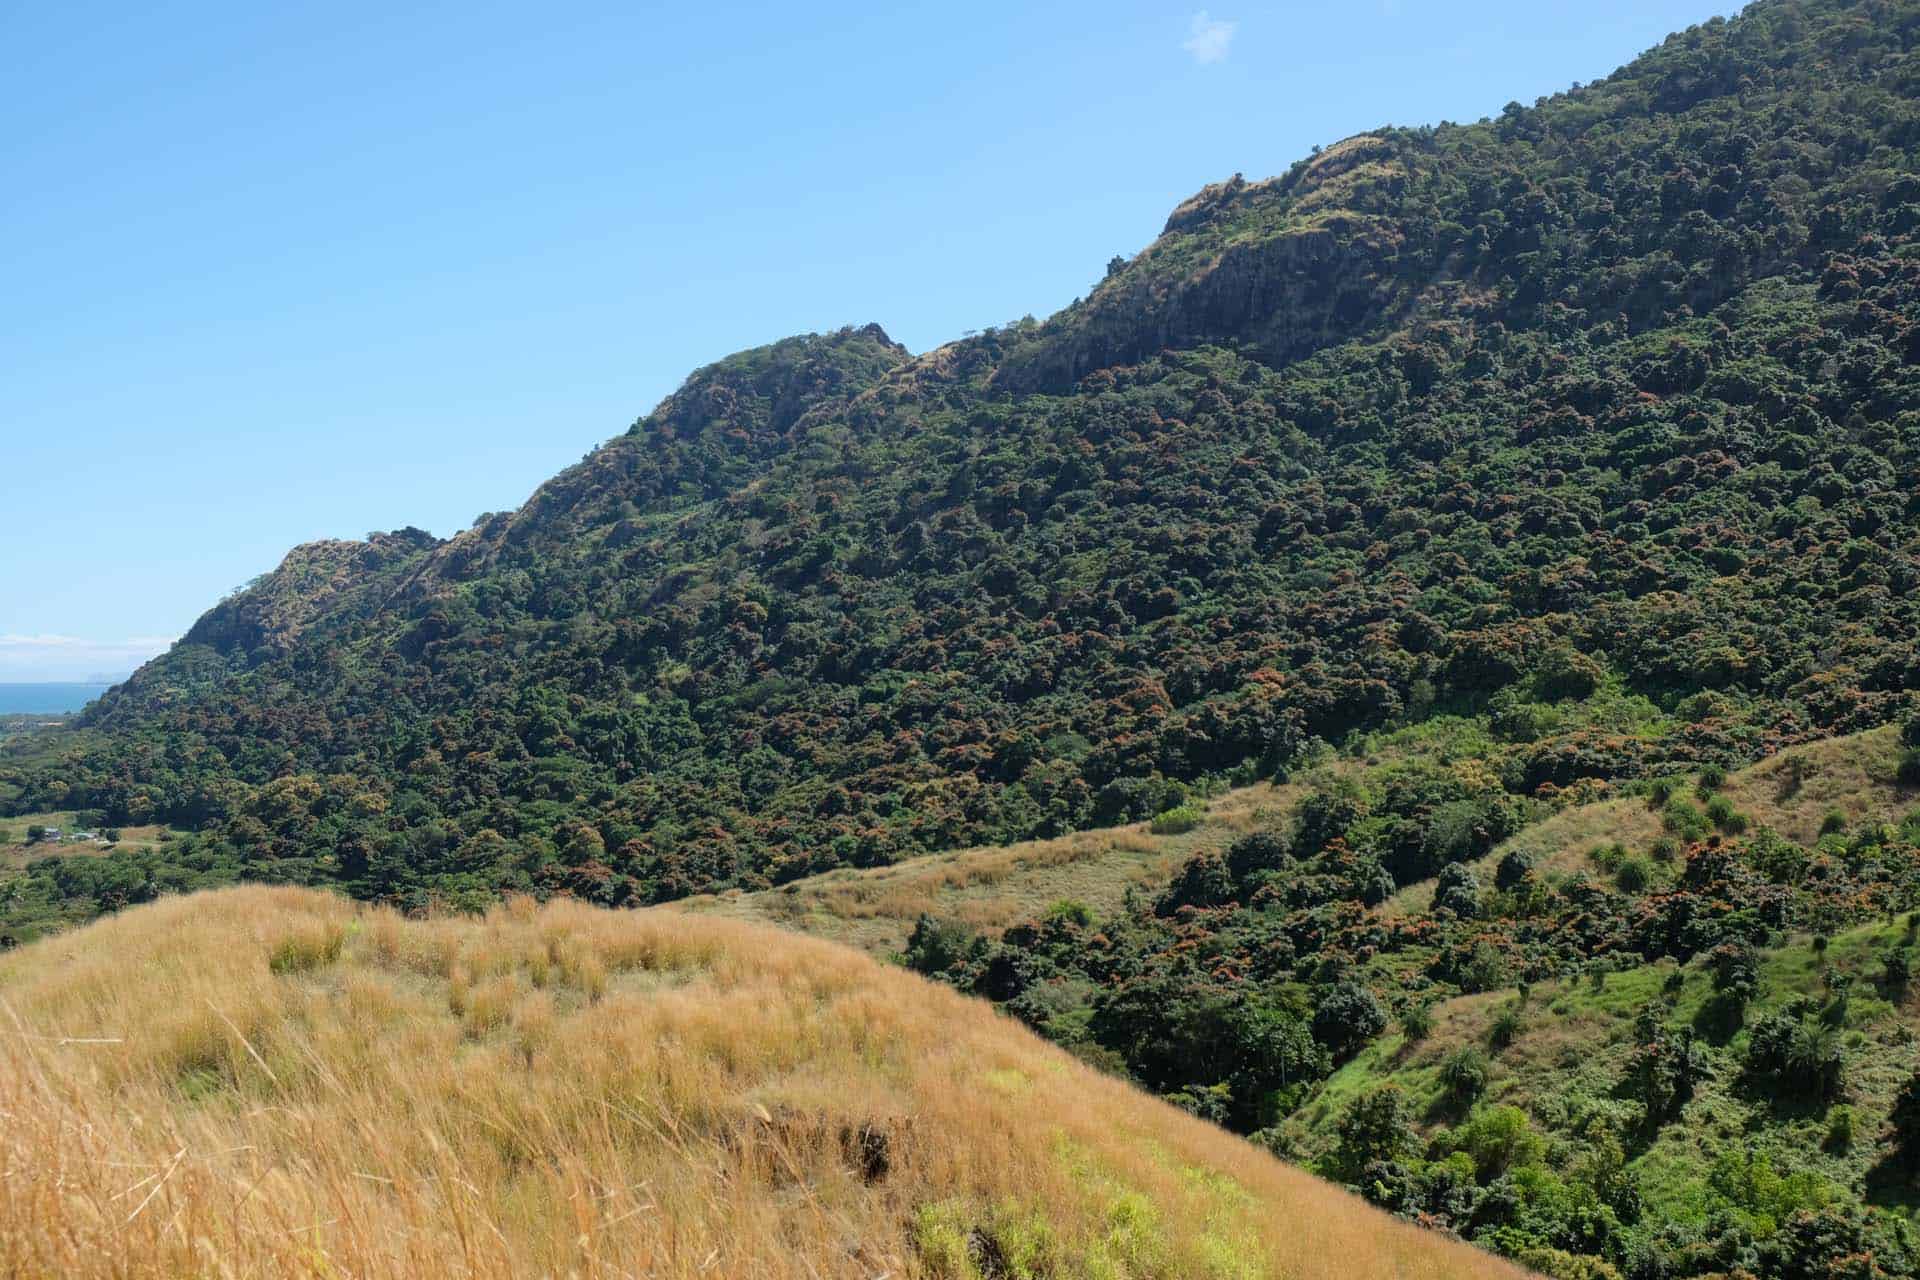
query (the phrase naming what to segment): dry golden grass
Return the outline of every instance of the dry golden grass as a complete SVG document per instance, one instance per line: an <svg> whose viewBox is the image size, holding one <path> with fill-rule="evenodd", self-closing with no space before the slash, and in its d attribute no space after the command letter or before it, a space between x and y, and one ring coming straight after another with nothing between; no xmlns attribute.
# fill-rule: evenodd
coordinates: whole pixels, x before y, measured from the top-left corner
<svg viewBox="0 0 1920 1280"><path fill-rule="evenodd" d="M840 946L722 919L513 902L480 919L411 920L309 891L254 887L169 899L8 954L0 975L0 1275L90 1277L969 1276L982 1230L1050 1277L1426 1277L1521 1274L1493 1257L1397 1221L1213 1128L1090 1070L980 1004Z"/></svg>
<svg viewBox="0 0 1920 1280"><path fill-rule="evenodd" d="M1899 820L1920 800L1920 790L1898 785L1897 772L1900 752L1897 726L1798 746L1730 776L1722 791L1757 825L1770 825L1788 838L1807 844L1818 838L1821 820L1829 810L1839 809L1853 826Z"/></svg>
<svg viewBox="0 0 1920 1280"><path fill-rule="evenodd" d="M674 904L675 909L763 921L853 945L882 956L899 953L922 913L959 922L992 937L1063 899L1080 901L1102 916L1118 907L1130 886L1156 893L1195 852L1224 846L1240 834L1277 821L1306 791L1301 785L1275 786L1263 783L1227 792L1207 804L1204 824L1182 835L1154 835L1147 823L1079 832L1055 838L923 856L874 869L839 869L766 891L699 896Z"/></svg>

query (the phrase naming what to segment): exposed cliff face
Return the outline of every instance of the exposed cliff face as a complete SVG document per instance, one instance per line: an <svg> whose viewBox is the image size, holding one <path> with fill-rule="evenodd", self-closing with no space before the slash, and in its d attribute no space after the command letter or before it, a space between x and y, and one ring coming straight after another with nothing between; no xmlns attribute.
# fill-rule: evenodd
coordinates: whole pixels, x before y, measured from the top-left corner
<svg viewBox="0 0 1920 1280"><path fill-rule="evenodd" d="M539 487L519 510L495 516L445 543L423 574L420 586L467 579L506 560L567 542L585 530L604 529L616 544L632 533L622 525L646 506L673 508L723 497L751 483L771 462L803 440L816 422L845 420L850 402L911 359L876 323L822 334L801 335L741 352L700 370L630 429Z"/></svg>
<svg viewBox="0 0 1920 1280"><path fill-rule="evenodd" d="M377 575L395 568L440 545L440 541L424 531L412 528L370 535L368 540L323 540L296 546L276 569L220 602L197 621L180 643L207 646L229 657L240 656L253 660L290 653L312 621L353 606L348 598Z"/></svg>
<svg viewBox="0 0 1920 1280"><path fill-rule="evenodd" d="M1420 295L1422 284L1400 271L1409 228L1388 218L1417 171L1408 147L1395 139L1368 134L1346 140L1282 177L1251 184L1240 176L1204 188L1175 209L1155 243L1108 277L1087 300L1048 323L1039 341L1016 353L995 378L1009 390L1063 392L1092 370L1139 361L1160 350L1212 343L1230 344L1268 363L1282 364L1401 315Z"/></svg>

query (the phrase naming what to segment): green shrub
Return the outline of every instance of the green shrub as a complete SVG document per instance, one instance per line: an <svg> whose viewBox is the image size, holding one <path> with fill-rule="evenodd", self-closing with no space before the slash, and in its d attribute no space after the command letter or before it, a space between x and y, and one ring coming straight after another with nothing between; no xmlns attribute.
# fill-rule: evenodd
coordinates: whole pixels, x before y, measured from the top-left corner
<svg viewBox="0 0 1920 1280"><path fill-rule="evenodd" d="M1621 1271L1602 1258L1586 1254L1576 1254L1546 1245L1529 1244L1514 1254L1515 1259L1523 1266L1552 1280L1621 1280Z"/></svg>
<svg viewBox="0 0 1920 1280"><path fill-rule="evenodd" d="M1709 823L1699 809L1686 798L1675 796L1662 810L1662 825L1667 832L1688 843L1704 839L1709 830Z"/></svg>
<svg viewBox="0 0 1920 1280"><path fill-rule="evenodd" d="M1160 813L1151 820L1150 831L1157 835L1176 835L1190 832L1201 824L1205 816L1203 810L1191 804L1184 804Z"/></svg>
<svg viewBox="0 0 1920 1280"><path fill-rule="evenodd" d="M1716 794L1707 799L1704 816L1717 828L1730 834L1738 834L1745 831L1748 825L1748 819L1742 814L1738 812L1730 799L1724 795Z"/></svg>
<svg viewBox="0 0 1920 1280"><path fill-rule="evenodd" d="M1888 1140L1893 1147L1895 1158L1910 1168L1920 1164L1920 1072L1916 1072L1905 1081L1896 1097L1889 1119L1890 1130Z"/></svg>
<svg viewBox="0 0 1920 1280"><path fill-rule="evenodd" d="M1680 852L1680 842L1669 836L1663 836L1653 841L1649 851L1651 857L1655 862L1666 864L1676 860Z"/></svg>
<svg viewBox="0 0 1920 1280"><path fill-rule="evenodd" d="M1495 877L1496 888L1503 892L1510 892L1522 886L1532 873L1534 864L1532 856L1524 851L1515 849L1505 854L1496 866Z"/></svg>
<svg viewBox="0 0 1920 1280"><path fill-rule="evenodd" d="M1697 793L1704 797L1716 791L1725 784L1727 777L1727 770L1719 764L1707 764L1701 768L1696 787Z"/></svg>
<svg viewBox="0 0 1920 1280"><path fill-rule="evenodd" d="M1539 1134L1533 1131L1526 1113L1516 1106L1502 1105L1477 1109L1467 1121L1448 1135L1443 1145L1467 1153L1474 1163L1476 1178L1485 1183L1512 1171L1538 1166L1544 1156L1545 1145Z"/></svg>
<svg viewBox="0 0 1920 1280"><path fill-rule="evenodd" d="M1387 1011L1369 989L1353 981L1343 981L1324 992L1313 1011L1312 1035L1340 1061L1350 1057L1387 1026Z"/></svg>
<svg viewBox="0 0 1920 1280"><path fill-rule="evenodd" d="M1409 1005L1401 1016L1401 1026L1405 1039L1410 1043L1418 1043L1424 1041L1431 1033L1434 1021L1432 1007L1429 1003L1422 1002Z"/></svg>
<svg viewBox="0 0 1920 1280"><path fill-rule="evenodd" d="M1490 1064L1486 1054L1474 1046L1464 1046L1446 1057L1439 1068L1439 1080L1449 1100L1460 1106L1470 1105L1482 1096L1490 1079Z"/></svg>
<svg viewBox="0 0 1920 1280"><path fill-rule="evenodd" d="M1646 889L1652 880L1651 868L1647 862L1639 858L1630 858L1620 864L1615 875L1615 883L1623 892L1638 893Z"/></svg>
<svg viewBox="0 0 1920 1280"><path fill-rule="evenodd" d="M1745 1056L1748 1073L1764 1081L1774 1097L1782 1101L1827 1101L1840 1092L1844 1061L1837 1030L1820 1017L1814 1001L1802 996L1754 1022Z"/></svg>
<svg viewBox="0 0 1920 1280"><path fill-rule="evenodd" d="M1052 903L1043 914L1043 922L1070 925L1083 928L1091 926L1094 921L1094 913L1088 905L1075 899L1059 899Z"/></svg>
<svg viewBox="0 0 1920 1280"><path fill-rule="evenodd" d="M1910 748L1903 753L1896 772L1897 781L1903 786L1920 787L1920 748Z"/></svg>
<svg viewBox="0 0 1920 1280"><path fill-rule="evenodd" d="M1904 945L1889 951L1884 962L1882 984L1889 993L1897 997L1905 993L1911 982L1911 950Z"/></svg>
<svg viewBox="0 0 1920 1280"><path fill-rule="evenodd" d="M1413 1124L1413 1108L1404 1090L1396 1084L1382 1084L1356 1098L1344 1110L1338 1125L1338 1145L1327 1161L1326 1173L1340 1181L1353 1182L1368 1163L1377 1160L1395 1160L1414 1150L1417 1136Z"/></svg>
<svg viewBox="0 0 1920 1280"><path fill-rule="evenodd" d="M1524 1022L1518 1007L1510 1005L1501 1009L1489 1026L1488 1037L1489 1043L1496 1051L1504 1049L1511 1045L1523 1029Z"/></svg>
<svg viewBox="0 0 1920 1280"><path fill-rule="evenodd" d="M1850 1105L1840 1104L1831 1108L1828 1112L1825 1145L1832 1150L1845 1150L1851 1147L1856 1135L1856 1113Z"/></svg>
<svg viewBox="0 0 1920 1280"><path fill-rule="evenodd" d="M1844 832L1848 825L1847 815L1838 808L1828 810L1822 819L1819 830L1821 836L1837 834Z"/></svg>
<svg viewBox="0 0 1920 1280"><path fill-rule="evenodd" d="M917 919L901 959L907 967L924 974L937 974L945 971L980 949L972 931L958 922L937 920L930 915L922 914Z"/></svg>

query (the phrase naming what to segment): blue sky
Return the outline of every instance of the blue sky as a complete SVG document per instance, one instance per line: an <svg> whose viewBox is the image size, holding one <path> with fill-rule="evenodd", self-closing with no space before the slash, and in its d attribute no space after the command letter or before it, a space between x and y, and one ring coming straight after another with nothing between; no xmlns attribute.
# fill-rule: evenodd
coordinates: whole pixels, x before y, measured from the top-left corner
<svg viewBox="0 0 1920 1280"><path fill-rule="evenodd" d="M1706 0L1544 5L1513 0L1357 0L1349 4L1018 3L843 5L73 3L0 8L11 66L0 87L1 138L0 462L8 534L0 540L0 682L124 672L297 542L415 524L443 535L520 501L544 478L627 426L701 363L792 333L876 320L917 352L974 328L1059 309L1097 280L1108 257L1144 247L1176 203L1209 180L1277 173L1310 148L1379 124L1467 121L1607 73L1668 33L1733 8Z"/></svg>

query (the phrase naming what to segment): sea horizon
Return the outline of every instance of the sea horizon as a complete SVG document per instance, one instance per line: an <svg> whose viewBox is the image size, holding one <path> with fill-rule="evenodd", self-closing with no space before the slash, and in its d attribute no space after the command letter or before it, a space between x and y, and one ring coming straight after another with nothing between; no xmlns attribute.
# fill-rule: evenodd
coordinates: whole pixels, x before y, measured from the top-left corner
<svg viewBox="0 0 1920 1280"><path fill-rule="evenodd" d="M110 682L86 681L0 682L0 715L52 715L76 713L112 686Z"/></svg>

